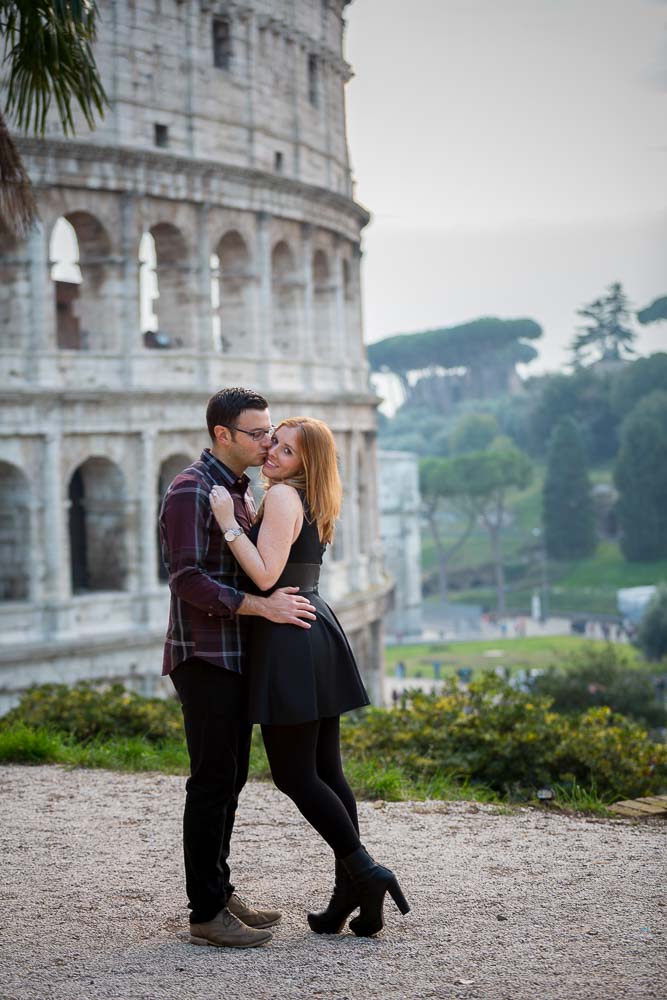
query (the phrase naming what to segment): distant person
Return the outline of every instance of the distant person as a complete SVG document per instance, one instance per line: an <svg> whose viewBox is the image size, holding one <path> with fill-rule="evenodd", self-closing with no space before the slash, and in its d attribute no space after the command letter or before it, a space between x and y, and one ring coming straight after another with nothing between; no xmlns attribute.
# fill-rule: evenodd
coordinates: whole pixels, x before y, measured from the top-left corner
<svg viewBox="0 0 667 1000"><path fill-rule="evenodd" d="M398 661L396 668L396 677L399 679L404 679L406 676L406 667L404 661Z"/></svg>

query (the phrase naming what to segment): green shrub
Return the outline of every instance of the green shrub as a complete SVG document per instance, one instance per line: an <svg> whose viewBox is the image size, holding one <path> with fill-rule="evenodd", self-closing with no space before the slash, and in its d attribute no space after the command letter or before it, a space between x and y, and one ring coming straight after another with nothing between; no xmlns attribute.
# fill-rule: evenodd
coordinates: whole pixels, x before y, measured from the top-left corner
<svg viewBox="0 0 667 1000"><path fill-rule="evenodd" d="M643 728L623 716L613 713L607 706L589 710L578 718L569 721L564 733L564 737L552 764L557 775L554 781L589 787L593 785L605 796L612 798L631 798L663 791L667 783L667 747L663 744L650 743Z"/></svg>
<svg viewBox="0 0 667 1000"><path fill-rule="evenodd" d="M80 682L73 686L49 684L30 688L24 695L18 705L0 720L0 729L20 721L33 728L47 728L70 734L80 741L95 739L142 737L155 743L171 740L183 739L183 726L180 704L175 700L148 698L129 692L120 684L114 684L105 689L98 689L89 682Z"/></svg>
<svg viewBox="0 0 667 1000"><path fill-rule="evenodd" d="M607 644L587 644L566 660L562 667L553 666L532 681L531 687L536 694L550 698L555 711L567 713L579 713L595 707L607 706L615 712L627 716L646 727L662 727L667 721L667 713L657 694L653 669L644 665L638 664L630 652L617 645Z"/></svg>
<svg viewBox="0 0 667 1000"><path fill-rule="evenodd" d="M652 743L640 726L606 709L593 709L576 718L553 712L550 698L517 690L489 673L471 683L468 689L459 689L454 680L447 681L440 695L415 694L410 703L392 710L371 708L359 722L344 722L342 737L347 757L359 761L379 759L385 768L400 767L410 779L425 782L445 773L459 782L478 782L500 793L520 796L541 785L566 784L595 785L600 796L616 797L651 793L667 785L667 746Z"/></svg>

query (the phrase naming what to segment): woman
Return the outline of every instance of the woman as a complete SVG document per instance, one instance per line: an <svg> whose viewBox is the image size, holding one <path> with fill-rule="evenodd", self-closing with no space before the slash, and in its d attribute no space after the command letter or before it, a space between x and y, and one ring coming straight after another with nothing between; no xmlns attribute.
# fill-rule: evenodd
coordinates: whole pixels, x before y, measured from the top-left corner
<svg viewBox="0 0 667 1000"><path fill-rule="evenodd" d="M387 890L403 914L410 909L392 871L374 863L360 843L356 802L342 770L339 741L339 714L369 703L349 644L335 616L317 592L319 570L326 545L331 543L342 500L333 435L323 422L301 416L284 420L276 429L262 472L268 487L250 536L238 533L231 498L223 487L215 486L210 495L213 512L239 564L261 593L285 586L298 586L317 609L317 618L308 630L256 618L250 627L247 650L250 720L259 722L275 785L293 800L301 812L333 850L336 861L335 887L330 903L324 911L307 915L311 929L318 933L338 933L357 906L361 913L349 925L358 936L372 936L383 928L382 905Z"/></svg>

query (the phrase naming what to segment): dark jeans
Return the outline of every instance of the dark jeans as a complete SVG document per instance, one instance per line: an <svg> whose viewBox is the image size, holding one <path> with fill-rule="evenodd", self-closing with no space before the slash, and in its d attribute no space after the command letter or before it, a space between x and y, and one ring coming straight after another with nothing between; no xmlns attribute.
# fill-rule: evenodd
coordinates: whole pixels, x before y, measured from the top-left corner
<svg viewBox="0 0 667 1000"><path fill-rule="evenodd" d="M234 888L230 881L229 856L231 838L239 795L247 780L252 725L243 720L245 706L244 681L241 676L197 658L190 658L174 669L170 676L181 701L192 774L187 782L183 829L186 888L193 923L205 922L212 919L225 905Z"/></svg>

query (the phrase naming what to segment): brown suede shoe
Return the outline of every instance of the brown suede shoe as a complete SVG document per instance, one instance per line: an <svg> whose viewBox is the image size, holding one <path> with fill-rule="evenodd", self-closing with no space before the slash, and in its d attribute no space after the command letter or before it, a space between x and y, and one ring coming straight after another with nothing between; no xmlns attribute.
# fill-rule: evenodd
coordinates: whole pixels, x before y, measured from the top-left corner
<svg viewBox="0 0 667 1000"><path fill-rule="evenodd" d="M190 943L197 945L244 948L259 946L271 941L272 935L269 931L257 929L248 926L236 917L228 908L223 908L212 921L196 924L190 924Z"/></svg>
<svg viewBox="0 0 667 1000"><path fill-rule="evenodd" d="M228 901L227 905L232 914L238 918L246 925L252 928L266 928L277 924L280 920L282 915L280 911L268 909L255 909L248 904L239 896L234 892Z"/></svg>

